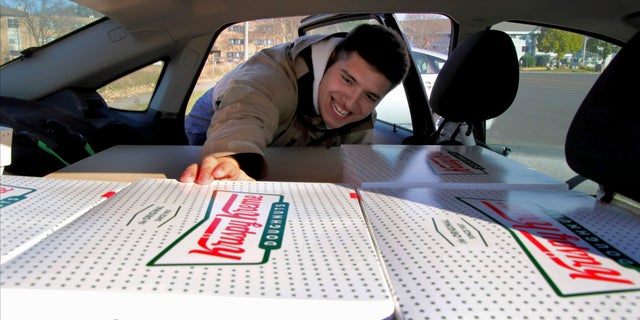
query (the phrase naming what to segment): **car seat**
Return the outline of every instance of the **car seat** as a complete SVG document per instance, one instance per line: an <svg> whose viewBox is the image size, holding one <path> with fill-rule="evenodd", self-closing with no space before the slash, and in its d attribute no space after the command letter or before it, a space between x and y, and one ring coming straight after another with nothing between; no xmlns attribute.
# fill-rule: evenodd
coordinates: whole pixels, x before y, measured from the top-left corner
<svg viewBox="0 0 640 320"><path fill-rule="evenodd" d="M570 168L583 177L593 180L600 185L599 198L605 202L610 202L616 192L640 202L640 119L637 114L640 108L637 98L637 91L640 86L638 75L640 74L640 31L628 41L598 78L583 100L570 125L566 138L565 147L566 159Z"/></svg>
<svg viewBox="0 0 640 320"><path fill-rule="evenodd" d="M519 67L517 55L512 40L506 33L496 30L487 29L468 36L454 49L439 73L431 93L430 104L434 112L441 117L438 122L437 130L429 139L430 144L477 144L484 139L485 132L484 127L485 120L497 117L509 108L516 96L519 82ZM463 131L463 135L458 134Z"/></svg>

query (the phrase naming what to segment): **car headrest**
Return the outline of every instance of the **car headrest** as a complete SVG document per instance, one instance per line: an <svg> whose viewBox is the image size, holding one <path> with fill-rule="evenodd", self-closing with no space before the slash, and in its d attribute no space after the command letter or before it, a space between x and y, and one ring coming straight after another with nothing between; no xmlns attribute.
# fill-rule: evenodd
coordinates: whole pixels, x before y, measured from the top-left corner
<svg viewBox="0 0 640 320"><path fill-rule="evenodd" d="M640 120L639 116L640 106L638 96L640 68L640 31L622 48L598 78L584 99L573 119L566 136L565 149L567 163L577 173L600 184L606 194L618 193L640 202Z"/></svg>
<svg viewBox="0 0 640 320"><path fill-rule="evenodd" d="M454 49L439 73L431 93L430 102L432 110L449 121L458 122L470 122L487 120L498 116L508 109L515 98L517 92L519 79L519 67L517 55L512 41L508 35L501 31L487 29L473 34L466 38Z"/></svg>

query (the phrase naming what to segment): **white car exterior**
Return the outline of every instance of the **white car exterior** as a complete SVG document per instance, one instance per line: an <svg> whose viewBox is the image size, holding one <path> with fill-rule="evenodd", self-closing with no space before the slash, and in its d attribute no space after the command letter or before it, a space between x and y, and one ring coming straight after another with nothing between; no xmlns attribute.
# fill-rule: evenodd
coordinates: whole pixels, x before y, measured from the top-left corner
<svg viewBox="0 0 640 320"><path fill-rule="evenodd" d="M387 122L411 129L411 118L405 92L401 83L385 96L376 109L378 119ZM430 96L432 88L436 80L438 74L447 59L447 55L438 52L422 49L412 48L412 57L420 74L427 96Z"/></svg>

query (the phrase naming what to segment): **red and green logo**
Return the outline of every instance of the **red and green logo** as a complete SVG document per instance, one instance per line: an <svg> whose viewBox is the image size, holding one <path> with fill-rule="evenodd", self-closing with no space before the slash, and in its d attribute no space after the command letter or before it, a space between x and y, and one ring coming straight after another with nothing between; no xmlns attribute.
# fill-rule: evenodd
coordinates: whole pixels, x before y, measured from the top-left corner
<svg viewBox="0 0 640 320"><path fill-rule="evenodd" d="M6 207L10 205L26 199L28 194L35 192L37 190L30 188L25 188L16 186L4 185L0 185L0 208Z"/></svg>
<svg viewBox="0 0 640 320"><path fill-rule="evenodd" d="M559 296L571 296L640 290L640 263L600 237L568 216L537 204L524 201L516 201L462 198L457 198L498 223L508 230Z"/></svg>
<svg viewBox="0 0 640 320"><path fill-rule="evenodd" d="M147 264L151 266L186 265L256 264L266 263L272 250L280 249L284 233L289 204L283 201L283 195L249 193L222 191L214 192L205 216L202 220L175 241Z"/></svg>
<svg viewBox="0 0 640 320"><path fill-rule="evenodd" d="M441 175L472 175L487 174L485 168L458 152L443 149L443 152L436 152L428 154L428 163L435 173Z"/></svg>

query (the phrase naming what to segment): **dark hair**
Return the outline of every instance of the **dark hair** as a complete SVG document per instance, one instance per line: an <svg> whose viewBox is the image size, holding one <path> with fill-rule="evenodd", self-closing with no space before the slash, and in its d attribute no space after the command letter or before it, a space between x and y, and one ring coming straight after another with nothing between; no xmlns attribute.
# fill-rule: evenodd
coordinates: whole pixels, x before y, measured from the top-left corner
<svg viewBox="0 0 640 320"><path fill-rule="evenodd" d="M394 86L400 83L404 78L408 70L410 61L408 48L400 35L395 31L380 25L366 24L362 24L357 27L347 34L344 40L335 47L336 59L340 59L341 54L346 53L357 52L361 57L375 68L387 78Z"/></svg>

